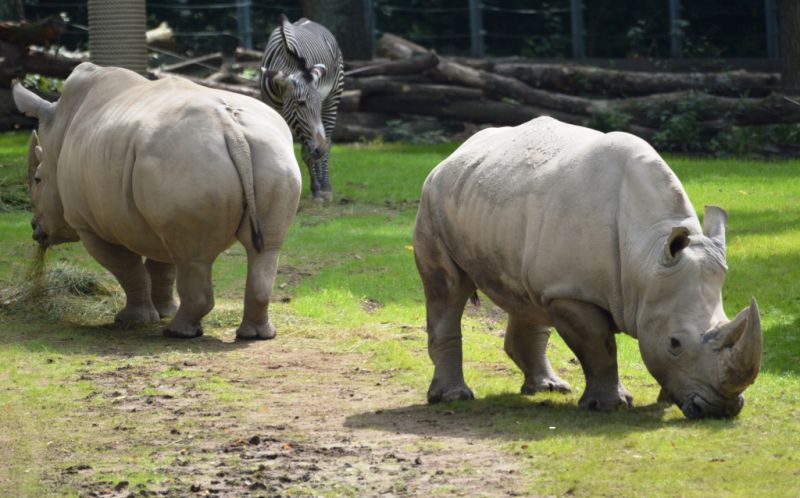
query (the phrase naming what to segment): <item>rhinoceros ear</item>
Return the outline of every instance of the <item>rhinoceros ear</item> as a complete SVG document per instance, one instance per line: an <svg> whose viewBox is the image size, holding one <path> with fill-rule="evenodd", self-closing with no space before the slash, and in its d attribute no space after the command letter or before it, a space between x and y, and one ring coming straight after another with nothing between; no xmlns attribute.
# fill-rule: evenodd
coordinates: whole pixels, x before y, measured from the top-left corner
<svg viewBox="0 0 800 498"><path fill-rule="evenodd" d="M689 235L690 233L686 227L673 227L672 231L667 239L664 249L663 258L663 264L669 266L677 262L680 256L681 251L689 245L690 241Z"/></svg>
<svg viewBox="0 0 800 498"><path fill-rule="evenodd" d="M12 92L14 101L19 111L30 117L41 120L50 118L55 111L56 105L40 97L31 91L27 89L18 81L14 83Z"/></svg>
<svg viewBox="0 0 800 498"><path fill-rule="evenodd" d="M706 205L704 208L704 214L703 231L706 236L715 240L721 243L722 247L725 247L725 241L727 218L727 214L725 210L717 206L711 205Z"/></svg>

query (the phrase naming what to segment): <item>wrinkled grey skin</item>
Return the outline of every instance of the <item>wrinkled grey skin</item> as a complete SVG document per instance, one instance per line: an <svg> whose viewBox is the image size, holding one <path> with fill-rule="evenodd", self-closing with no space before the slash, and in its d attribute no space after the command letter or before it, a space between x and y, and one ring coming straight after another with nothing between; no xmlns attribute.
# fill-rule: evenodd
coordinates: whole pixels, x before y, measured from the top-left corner
<svg viewBox="0 0 800 498"><path fill-rule="evenodd" d="M762 337L756 300L729 322L723 310L721 292L725 276L725 211L707 206L703 229L681 184L660 156L644 141L626 133L602 133L543 117L516 127L481 130L432 171L424 184L414 235L415 258L425 289L430 356L436 368L427 398L432 402L473 398L463 378L460 321L465 304L477 287L509 314L504 348L524 374L523 393L570 390L568 384L555 374L545 354L551 326L555 327L582 365L587 385L578 405L586 409L607 410L632 403L632 397L619 380L614 335L620 330L638 339L644 363L663 388L659 399L675 402L688 418L737 416L743 405L742 392L754 381L759 370Z"/></svg>
<svg viewBox="0 0 800 498"><path fill-rule="evenodd" d="M218 254L239 240L246 249L248 262L244 315L236 336L243 339L275 337L275 329L268 316L268 305L277 267L278 252L296 210L301 188L299 168L294 156L290 131L278 113L255 99L227 92L209 89L174 77L152 82L130 71L81 63L66 80L60 101L49 104L17 83L12 91L19 110L39 119L39 134L32 137L29 155L29 179L34 210L33 236L43 247L80 240L90 254L116 277L126 295L126 305L115 317L121 323L148 322L175 315L164 331L167 336L190 338L202 335L201 320L214 306L210 267ZM172 292L175 284L181 301L178 307Z"/></svg>

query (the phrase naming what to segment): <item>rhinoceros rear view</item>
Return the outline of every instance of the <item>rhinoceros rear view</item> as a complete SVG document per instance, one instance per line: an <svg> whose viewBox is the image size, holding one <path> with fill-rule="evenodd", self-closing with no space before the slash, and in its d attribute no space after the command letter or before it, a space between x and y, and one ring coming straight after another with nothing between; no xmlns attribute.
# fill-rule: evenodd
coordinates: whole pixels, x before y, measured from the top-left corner
<svg viewBox="0 0 800 498"><path fill-rule="evenodd" d="M13 96L21 111L39 119L39 134L32 140L28 174L34 213L34 237L43 247L81 239L88 252L118 279L128 300L115 319L122 322L152 321L175 314L164 334L180 337L195 337L202 333L200 321L214 306L210 267L217 255L239 239L247 251L248 266L244 315L236 336L243 338L270 338L276 333L267 313L280 247L297 208L301 183L289 128L276 112L257 100L237 94L206 88L175 77L152 82L128 70L83 63L66 79L60 101L48 103L16 83ZM175 282L181 302L178 308L172 295Z"/></svg>
<svg viewBox="0 0 800 498"><path fill-rule="evenodd" d="M677 177L646 142L626 133L602 133L543 117L516 127L480 131L432 171L424 185L414 235L415 260L425 288L429 354L436 368L427 398L429 402L473 398L463 378L460 321L465 303L478 288L509 314L504 348L524 374L523 394L544 390L569 391L569 385L555 374L545 355L550 326L554 326L581 362L587 384L578 406L599 411L633 403L618 377L614 334L620 330L638 339L644 363L663 388L660 399L672 400L689 418L736 416L743 406L742 392L754 381L759 370L762 338L756 300L729 322L723 311L721 293L726 271L725 242L726 213L718 207L706 207L703 229Z"/></svg>

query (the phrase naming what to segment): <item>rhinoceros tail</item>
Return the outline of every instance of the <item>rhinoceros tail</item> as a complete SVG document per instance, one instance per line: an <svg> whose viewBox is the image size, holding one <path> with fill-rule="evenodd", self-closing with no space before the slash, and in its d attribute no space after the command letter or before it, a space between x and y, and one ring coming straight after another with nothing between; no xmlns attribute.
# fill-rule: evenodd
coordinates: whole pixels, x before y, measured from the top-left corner
<svg viewBox="0 0 800 498"><path fill-rule="evenodd" d="M222 118L225 128L225 140L228 152L237 170L242 186L245 202L245 214L249 219L251 231L251 238L253 245L257 252L261 252L264 246L262 225L256 210L254 177L251 150L242 130L235 118L235 114L239 111L224 102L224 106L221 110Z"/></svg>
<svg viewBox="0 0 800 498"><path fill-rule="evenodd" d="M470 297L469 299L473 306L479 306L480 304L480 300L476 290Z"/></svg>

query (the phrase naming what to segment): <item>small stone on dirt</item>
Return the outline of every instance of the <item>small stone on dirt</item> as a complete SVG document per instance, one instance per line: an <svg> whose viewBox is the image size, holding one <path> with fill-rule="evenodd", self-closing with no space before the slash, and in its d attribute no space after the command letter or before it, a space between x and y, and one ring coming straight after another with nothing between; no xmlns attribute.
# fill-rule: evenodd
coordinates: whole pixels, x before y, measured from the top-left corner
<svg viewBox="0 0 800 498"><path fill-rule="evenodd" d="M115 485L114 488L115 491L119 492L128 487L129 483L128 481L124 480L122 480Z"/></svg>
<svg viewBox="0 0 800 498"><path fill-rule="evenodd" d="M192 484L190 487L190 491L196 493L201 491L202 490L202 486L198 484Z"/></svg>
<svg viewBox="0 0 800 498"><path fill-rule="evenodd" d="M259 445L261 442L261 438L257 435L253 435L248 441L249 444L252 445Z"/></svg>

